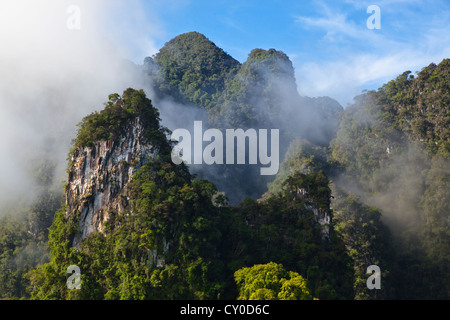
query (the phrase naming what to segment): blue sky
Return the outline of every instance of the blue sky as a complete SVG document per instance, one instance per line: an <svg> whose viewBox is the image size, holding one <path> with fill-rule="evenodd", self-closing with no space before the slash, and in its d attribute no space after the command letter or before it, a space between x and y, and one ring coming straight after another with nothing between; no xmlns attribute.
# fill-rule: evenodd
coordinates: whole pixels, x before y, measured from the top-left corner
<svg viewBox="0 0 450 320"><path fill-rule="evenodd" d="M424 1L420 0L344 1L266 1L262 0L236 1L172 0L157 4L152 1L144 1L143 5L149 18L154 21L153 29L155 33L150 34L153 54L167 41L179 34L191 31L201 32L235 58L241 62L245 61L250 51L255 48L282 50L290 56L296 70L297 83L301 94L312 96L328 95L335 98L344 106L352 101L353 97L365 89L376 89L386 82L407 70L415 72L433 62L438 63L445 58L450 58L450 0ZM371 14L366 12L369 5L376 5L380 8L381 20L381 29L368 29L366 23Z"/></svg>

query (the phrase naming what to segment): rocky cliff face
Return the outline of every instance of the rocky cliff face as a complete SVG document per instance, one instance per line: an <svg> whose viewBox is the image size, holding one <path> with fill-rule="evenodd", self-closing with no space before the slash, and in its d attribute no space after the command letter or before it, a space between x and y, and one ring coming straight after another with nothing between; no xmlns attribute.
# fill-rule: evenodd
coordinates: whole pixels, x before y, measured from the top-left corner
<svg viewBox="0 0 450 320"><path fill-rule="evenodd" d="M314 213L315 218L318 223L322 226L322 230L323 234L325 237L329 237L331 234L332 230L330 226L331 224L331 219L332 217L330 208L323 209L321 208L310 208Z"/></svg>
<svg viewBox="0 0 450 320"><path fill-rule="evenodd" d="M79 214L79 227L80 232L75 235L72 245L77 247L84 238L93 231L105 232L105 223L111 222L114 215L120 214L128 205L128 196L127 185L132 179L134 173L149 159L153 158L158 152L157 148L149 144L145 138L143 125L138 117L132 121L123 134L114 140L95 142L92 147L75 149L70 164L68 183L66 189L66 215Z"/></svg>
<svg viewBox="0 0 450 320"><path fill-rule="evenodd" d="M306 208L314 213L315 220L321 225L324 237L328 237L330 236L332 232L331 225L332 217L332 213L330 208L328 204L328 206L324 208L316 207L314 205L310 204L306 204ZM303 188L298 188L296 196L301 199L307 199L308 195L307 191Z"/></svg>

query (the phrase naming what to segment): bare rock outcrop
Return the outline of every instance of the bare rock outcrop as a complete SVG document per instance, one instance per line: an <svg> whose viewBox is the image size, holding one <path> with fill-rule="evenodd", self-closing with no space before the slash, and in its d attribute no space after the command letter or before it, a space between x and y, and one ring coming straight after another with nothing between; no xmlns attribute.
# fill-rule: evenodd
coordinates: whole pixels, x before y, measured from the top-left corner
<svg viewBox="0 0 450 320"><path fill-rule="evenodd" d="M158 152L157 148L148 143L145 137L145 130L138 116L130 124L121 136L113 140L95 142L92 147L80 148L74 151L70 162L68 183L66 187L66 215L79 215L79 232L75 235L72 245L77 247L85 237L93 231L105 232L105 224L111 222L116 214L120 214L128 205L129 198L127 186L132 180L133 174L149 159L153 158Z"/></svg>

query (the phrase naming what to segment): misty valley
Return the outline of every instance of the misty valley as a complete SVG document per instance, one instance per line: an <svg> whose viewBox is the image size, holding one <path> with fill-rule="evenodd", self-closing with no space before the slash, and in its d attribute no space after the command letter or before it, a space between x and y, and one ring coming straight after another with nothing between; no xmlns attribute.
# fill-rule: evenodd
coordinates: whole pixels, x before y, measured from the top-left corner
<svg viewBox="0 0 450 320"><path fill-rule="evenodd" d="M122 62L119 76L125 83L121 91L108 93L97 106L87 105L87 97L77 91L68 93L56 85L47 89L45 103L53 107L50 121L37 129L45 137L30 144L29 150L21 150L16 165L24 175L8 179L15 192L0 194L0 299L71 300L342 300L449 299L450 233L450 59L432 62L415 73L406 70L377 89L363 92L344 108L332 97L309 97L298 94L294 66L288 55L275 49L253 49L242 64L201 33L189 32L176 36L140 65ZM211 315L214 309L188 305L181 313ZM81 102L63 123L64 99ZM89 92L78 78L69 84ZM70 286L69 279L76 279L76 286ZM78 272L71 275L69 267Z"/></svg>

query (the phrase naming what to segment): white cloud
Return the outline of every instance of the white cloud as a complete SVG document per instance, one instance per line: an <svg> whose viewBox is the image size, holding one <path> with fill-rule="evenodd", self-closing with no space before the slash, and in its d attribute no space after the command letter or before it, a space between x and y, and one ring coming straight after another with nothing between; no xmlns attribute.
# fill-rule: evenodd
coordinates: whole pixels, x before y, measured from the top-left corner
<svg viewBox="0 0 450 320"><path fill-rule="evenodd" d="M442 59L450 57L450 35L448 31L449 14L445 10L438 13L421 28L417 25L417 30L400 30L407 33L396 34L399 30L382 25L383 32L378 32L359 26L346 14L329 7L321 2L320 9L321 16L315 17L297 17L295 21L307 30L313 28L323 32L323 37L317 41L325 42L324 48L338 48L327 58L320 57L315 61L293 63L296 67L300 94L314 96L328 95L335 98L344 106L351 101L353 97L364 89L376 89L386 82L407 70L418 71L432 62L439 63ZM382 1L382 5L403 5L405 1L386 0ZM360 2L346 1L357 6ZM397 25L403 21L395 21Z"/></svg>
<svg viewBox="0 0 450 320"><path fill-rule="evenodd" d="M358 94L364 89L376 89L379 87L371 88L366 87L378 83L380 87L383 82L395 77L405 71L409 69L411 60L405 60L405 56L400 53L398 55L379 57L370 54L353 56L343 60L328 61L319 63L313 62L300 65L297 71L297 77L299 85L299 90L302 95L315 96L320 96L327 95L337 99L344 106L352 101L353 97ZM417 64L416 60L413 64Z"/></svg>
<svg viewBox="0 0 450 320"><path fill-rule="evenodd" d="M324 38L332 42L336 36L342 36L354 38L362 38L363 36L361 28L354 23L353 21L349 21L346 14L334 12L328 8L324 8L324 16L320 17L308 17L300 16L296 17L295 21L301 24L305 27L310 28L316 28L323 29L326 34Z"/></svg>
<svg viewBox="0 0 450 320"><path fill-rule="evenodd" d="M142 87L131 62L126 62L125 58L132 59L140 54L140 61L155 50L152 37L160 35L161 29L154 24L155 20L148 21L139 13L142 8L140 1L127 2L112 0L70 0L1 0L0 5L0 36L1 42L0 63L0 148L2 156L0 160L0 202L13 196L31 193L31 181L25 170L31 157L44 150L52 152L55 161L61 164L62 173L71 139L75 136L76 123L89 113L103 108L103 104L110 93L116 92L120 93L128 87ZM71 30L67 29L67 21L71 15L67 11L68 5L76 5L80 8L81 18L81 30Z"/></svg>
<svg viewBox="0 0 450 320"><path fill-rule="evenodd" d="M400 52L393 53L389 55L361 54L351 55L345 59L322 62L313 62L301 64L296 66L297 72L296 76L298 81L300 94L310 96L322 96L327 95L337 99L344 107L347 103L351 103L354 96L366 89L371 90L376 90L383 84L408 70L412 72L419 71L424 67L433 62L437 64L445 58L450 56L450 49L448 46L446 54L442 53L430 54L423 53L408 49Z"/></svg>

